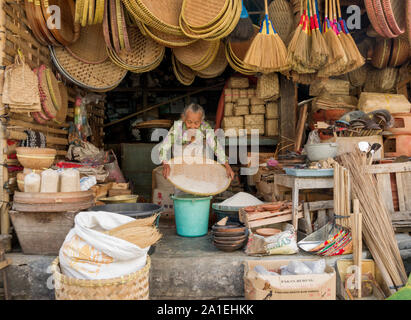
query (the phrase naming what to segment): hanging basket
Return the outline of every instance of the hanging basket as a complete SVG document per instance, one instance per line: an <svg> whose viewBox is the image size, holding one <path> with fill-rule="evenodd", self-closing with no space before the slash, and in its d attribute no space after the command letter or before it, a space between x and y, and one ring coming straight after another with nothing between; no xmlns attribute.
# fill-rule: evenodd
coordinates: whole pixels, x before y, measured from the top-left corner
<svg viewBox="0 0 411 320"><path fill-rule="evenodd" d="M62 274L59 265L59 258L55 259L51 266L54 280L56 300L149 300L149 272L151 263L149 255L147 261L145 266L141 269L131 274L113 279L93 280L75 279Z"/></svg>

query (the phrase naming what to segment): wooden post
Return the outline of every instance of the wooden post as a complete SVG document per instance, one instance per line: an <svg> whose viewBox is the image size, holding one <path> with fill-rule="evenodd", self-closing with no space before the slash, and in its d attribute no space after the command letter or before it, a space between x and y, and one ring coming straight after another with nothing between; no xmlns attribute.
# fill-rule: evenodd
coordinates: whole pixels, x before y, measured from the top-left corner
<svg viewBox="0 0 411 320"><path fill-rule="evenodd" d="M361 290L362 278L362 220L362 216L359 207L359 202L358 198L353 200L353 205L354 223L352 227L352 233L355 234L355 240L353 248L354 261L354 265L357 267L355 275L355 282L357 286L358 294L358 298L361 298L362 294Z"/></svg>
<svg viewBox="0 0 411 320"><path fill-rule="evenodd" d="M2 204L1 207L1 234L10 234L10 222L9 218L8 209L9 195L7 191L4 187L5 184L8 180L8 171L7 167L3 165L0 171L0 177L1 191L0 200ZM4 9L5 2L4 0L0 0L0 66L4 66L5 49L6 43L6 32L5 25L6 17ZM7 159L7 140L5 136L5 127L0 121L0 155L2 164L6 163ZM4 92L3 91L4 79L4 69L0 67L0 93ZM0 101L0 116L5 114L4 106Z"/></svg>
<svg viewBox="0 0 411 320"><path fill-rule="evenodd" d="M295 85L292 81L281 75L280 76L280 124L280 142L284 139L285 145L295 142L296 124L296 111L295 106L297 102L297 98L296 94ZM284 153L288 150L293 151L295 147L292 145L280 151Z"/></svg>

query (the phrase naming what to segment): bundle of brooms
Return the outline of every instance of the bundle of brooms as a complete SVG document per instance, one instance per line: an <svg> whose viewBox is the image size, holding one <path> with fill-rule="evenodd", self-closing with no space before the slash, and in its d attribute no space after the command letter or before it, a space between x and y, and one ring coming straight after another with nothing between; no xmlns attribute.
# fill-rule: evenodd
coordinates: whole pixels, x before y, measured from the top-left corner
<svg viewBox="0 0 411 320"><path fill-rule="evenodd" d="M268 15L268 7L267 0L265 0L265 16L260 28L260 32L256 35L247 52L244 59L245 64L256 68L259 72L263 73L282 72L288 70L289 66L287 62L287 50L283 42L274 28L272 23Z"/></svg>
<svg viewBox="0 0 411 320"><path fill-rule="evenodd" d="M154 244L160 240L162 236L154 225L154 224L158 217L158 215L154 215L148 218L138 219L110 230L103 232L111 236L119 238L132 243L142 248L146 248Z"/></svg>
<svg viewBox="0 0 411 320"><path fill-rule="evenodd" d="M360 200L360 208L363 218L363 236L367 246L370 251L387 287L384 290L387 295L393 294L407 282L407 278L406 273L395 236L389 212L378 189L376 179L372 174L367 173L366 158L365 153L361 153L357 147L354 152L340 155L340 160L343 166L349 170L351 180L352 196Z"/></svg>

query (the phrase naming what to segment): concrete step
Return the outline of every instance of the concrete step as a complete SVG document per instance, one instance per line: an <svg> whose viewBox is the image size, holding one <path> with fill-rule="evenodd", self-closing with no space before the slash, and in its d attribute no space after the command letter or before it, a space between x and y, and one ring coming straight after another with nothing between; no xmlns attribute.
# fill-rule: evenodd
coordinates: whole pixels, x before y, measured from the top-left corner
<svg viewBox="0 0 411 320"><path fill-rule="evenodd" d="M300 252L294 255L281 255L265 257L249 257L241 250L229 253L220 251L213 246L210 235L198 238L188 238L177 236L175 230L171 228L161 228L163 239L158 243L152 256L152 266L150 272L150 299L243 299L244 294L243 279L243 261L251 259L261 259L265 260L278 259L285 260L289 259L316 258L315 256ZM13 263L8 269L9 285L13 299L54 299L54 291L48 288L48 284L51 284L51 275L49 267L55 257L50 256L24 255L20 253L11 253L6 256L12 259ZM398 241L407 271L411 271L411 236L399 236ZM334 266L338 258L351 259L351 255L325 258L328 265ZM363 254L363 258L372 258L366 250Z"/></svg>

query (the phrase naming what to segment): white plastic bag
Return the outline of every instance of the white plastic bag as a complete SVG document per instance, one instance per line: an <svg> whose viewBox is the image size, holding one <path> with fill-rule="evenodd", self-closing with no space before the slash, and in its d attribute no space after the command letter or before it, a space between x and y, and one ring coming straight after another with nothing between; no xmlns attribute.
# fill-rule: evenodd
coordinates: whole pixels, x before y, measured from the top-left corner
<svg viewBox="0 0 411 320"><path fill-rule="evenodd" d="M134 244L129 242L103 233L104 231L109 230L134 220L133 218L118 214L100 211L98 212L79 212L75 218L75 226L68 234L59 252L59 257L61 269L65 275L79 279L108 279L130 274L137 271L145 266L147 257L147 253L150 247L145 248L141 248Z"/></svg>
<svg viewBox="0 0 411 320"><path fill-rule="evenodd" d="M47 169L41 173L41 188L40 192L50 193L54 193L58 192L59 184L59 177L60 177L58 172L52 169Z"/></svg>
<svg viewBox="0 0 411 320"><path fill-rule="evenodd" d="M41 179L40 175L33 172L32 172L28 174L27 174L24 179L24 192L26 192L35 193L40 192L41 180Z"/></svg>

